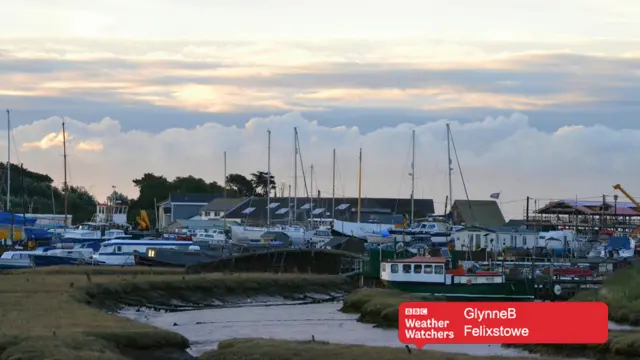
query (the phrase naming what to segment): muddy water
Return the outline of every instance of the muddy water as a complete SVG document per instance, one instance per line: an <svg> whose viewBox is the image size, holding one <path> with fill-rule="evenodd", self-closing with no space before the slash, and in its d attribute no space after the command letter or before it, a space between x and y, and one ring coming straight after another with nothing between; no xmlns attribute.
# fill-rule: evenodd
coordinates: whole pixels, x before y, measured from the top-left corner
<svg viewBox="0 0 640 360"><path fill-rule="evenodd" d="M236 338L268 338L292 340L309 340L314 336L316 340L337 343L377 346L405 346L398 341L397 330L388 330L375 328L371 325L357 322L357 315L345 314L338 311L342 302L304 305L258 306L202 310L173 313L141 312L123 312L122 315L159 327L180 333L189 339L192 345L191 353L196 356L208 350L215 349L220 341ZM475 345L426 345L427 349L476 355L532 356L521 350L504 348L498 345Z"/></svg>

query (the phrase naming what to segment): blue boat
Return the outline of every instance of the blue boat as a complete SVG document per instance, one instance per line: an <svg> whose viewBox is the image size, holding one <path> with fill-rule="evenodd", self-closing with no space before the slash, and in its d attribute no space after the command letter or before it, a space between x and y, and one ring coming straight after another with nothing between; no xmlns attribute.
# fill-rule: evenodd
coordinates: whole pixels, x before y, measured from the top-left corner
<svg viewBox="0 0 640 360"><path fill-rule="evenodd" d="M58 266L61 265L78 265L82 262L77 258L70 257L42 254L35 254L30 256L34 265L37 267Z"/></svg>

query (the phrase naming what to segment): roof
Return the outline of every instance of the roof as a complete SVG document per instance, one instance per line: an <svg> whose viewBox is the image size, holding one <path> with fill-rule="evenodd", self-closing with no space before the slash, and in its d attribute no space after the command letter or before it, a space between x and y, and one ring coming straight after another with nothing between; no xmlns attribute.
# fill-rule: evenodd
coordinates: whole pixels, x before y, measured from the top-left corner
<svg viewBox="0 0 640 360"><path fill-rule="evenodd" d="M177 227L200 228L219 227L221 222L220 220L196 220L182 219L178 219L169 224L169 227Z"/></svg>
<svg viewBox="0 0 640 360"><path fill-rule="evenodd" d="M507 222L507 223L503 225L503 227L510 228L516 228L525 227L526 225L525 220L521 219L512 219L508 221Z"/></svg>
<svg viewBox="0 0 640 360"><path fill-rule="evenodd" d="M227 198L221 197L212 200L200 210L205 211L229 211L231 210L245 201L249 198Z"/></svg>
<svg viewBox="0 0 640 360"><path fill-rule="evenodd" d="M454 212L456 216L455 220L456 224L464 223L468 225L475 225L489 227L500 227L505 225L506 221L501 211L497 202L493 200L454 200L453 207L456 211Z"/></svg>
<svg viewBox="0 0 640 360"><path fill-rule="evenodd" d="M577 212L584 215L601 215L604 209L604 215L633 216L639 216L640 213L633 203L625 202L619 202L615 203L598 201L586 201L564 200L550 202L546 205L535 212L539 214L574 214Z"/></svg>
<svg viewBox="0 0 640 360"><path fill-rule="evenodd" d="M361 198L361 222L367 222L371 220L386 220L392 214L409 214L411 210L411 199L379 198ZM245 219L250 223L266 224L267 216L267 199L263 197L251 197L227 213L226 217L232 219ZM309 206L311 201L306 197L297 199L297 208L296 221L305 221L311 217L318 218L331 218L333 210L332 198L313 198L313 209ZM283 197L285 198L271 198L271 220L276 223L288 221L294 206L294 198ZM335 215L337 219L348 221L356 221L358 198L335 198ZM425 217L434 213L433 199L415 199L414 204L414 213L416 218ZM367 213L364 209L387 209L385 213Z"/></svg>
<svg viewBox="0 0 640 360"><path fill-rule="evenodd" d="M169 197L159 204L162 205L168 205L171 203L186 203L203 204L207 204L216 198L223 196L219 194L201 193L171 193Z"/></svg>
<svg viewBox="0 0 640 360"><path fill-rule="evenodd" d="M531 230L523 228L509 227L506 226L494 227L472 226L468 226L458 231L480 230L481 231L493 233L509 233L532 234L537 234L538 232Z"/></svg>
<svg viewBox="0 0 640 360"><path fill-rule="evenodd" d="M387 260L387 262L400 263L444 263L448 260L444 257L431 257L417 256L415 257L403 259Z"/></svg>

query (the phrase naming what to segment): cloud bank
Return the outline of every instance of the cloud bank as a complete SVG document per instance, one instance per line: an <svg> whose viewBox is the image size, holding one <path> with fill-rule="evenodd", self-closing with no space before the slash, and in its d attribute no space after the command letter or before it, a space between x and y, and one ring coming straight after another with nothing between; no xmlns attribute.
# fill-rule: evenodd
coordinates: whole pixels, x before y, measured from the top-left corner
<svg viewBox="0 0 640 360"><path fill-rule="evenodd" d="M293 184L293 139L294 127L298 129L306 179L309 184L310 164L314 166L314 187L321 190L323 196L331 196L332 150L337 149L337 196L356 196L357 190L358 152L363 148L363 195L371 197L408 197L410 193L410 171L411 129L416 130L416 198L433 198L444 209L444 197L448 194L447 172L446 122L450 124L469 195L473 199L487 199L490 193L501 191L506 214L512 218L521 216L524 197L529 196L545 201L561 198L596 198L604 193L612 194L611 185L621 183L632 193L640 193L635 180L640 176L640 170L633 166L635 154L640 150L640 130L614 130L602 125L563 127L552 133L542 132L531 126L529 118L521 113L464 123L442 120L417 125L405 124L383 128L364 134L356 127L326 127L295 111L281 116L251 118L241 127L209 123L189 129L175 127L155 134L138 130L124 131L116 119L107 118L91 123L67 118L69 179L72 184L85 186L101 200L107 195L113 184L122 191L133 196L137 195L131 180L148 171L171 178L188 174L223 183L223 152L227 152L227 172L244 174L267 169L267 129L272 131L271 169L279 183ZM50 174L59 182L63 176L61 117L52 117L17 127L13 130L18 159L29 169ZM454 198L465 199L460 175L454 157ZM299 195L304 196L303 178L299 167ZM6 140L1 140L0 146L6 146Z"/></svg>

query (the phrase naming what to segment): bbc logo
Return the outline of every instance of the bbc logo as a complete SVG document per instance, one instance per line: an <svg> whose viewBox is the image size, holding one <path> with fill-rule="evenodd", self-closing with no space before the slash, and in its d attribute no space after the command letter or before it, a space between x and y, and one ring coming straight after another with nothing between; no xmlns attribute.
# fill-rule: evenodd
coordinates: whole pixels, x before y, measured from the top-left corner
<svg viewBox="0 0 640 360"><path fill-rule="evenodd" d="M405 311L405 315L427 315L428 313L428 309L426 308L406 308Z"/></svg>

